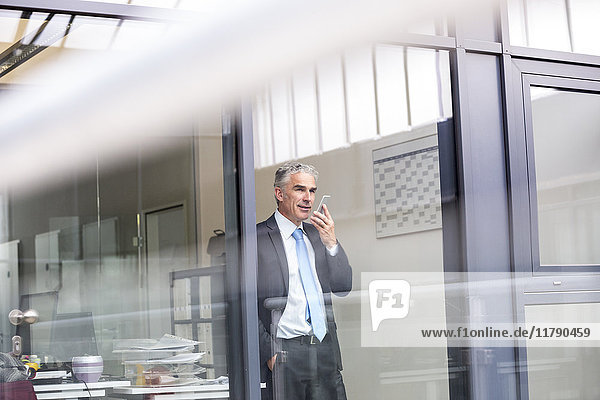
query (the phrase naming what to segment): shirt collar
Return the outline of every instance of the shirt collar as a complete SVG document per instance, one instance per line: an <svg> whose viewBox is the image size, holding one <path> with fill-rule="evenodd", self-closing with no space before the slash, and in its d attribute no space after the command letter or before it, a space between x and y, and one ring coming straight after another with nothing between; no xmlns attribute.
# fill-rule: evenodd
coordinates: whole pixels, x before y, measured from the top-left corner
<svg viewBox="0 0 600 400"><path fill-rule="evenodd" d="M301 228L305 235L306 233L303 227L303 223L301 222L300 226L296 226L296 225L277 210L275 212L275 218L280 231L283 236L286 240L290 237L297 228Z"/></svg>

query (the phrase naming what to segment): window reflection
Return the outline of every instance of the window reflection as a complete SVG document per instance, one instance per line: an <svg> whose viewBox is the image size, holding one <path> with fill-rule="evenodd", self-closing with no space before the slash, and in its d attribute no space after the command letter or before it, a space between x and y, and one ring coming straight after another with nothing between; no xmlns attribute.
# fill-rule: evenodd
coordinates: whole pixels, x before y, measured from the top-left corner
<svg viewBox="0 0 600 400"><path fill-rule="evenodd" d="M7 84L47 84L52 81L54 75L49 67L58 60L65 59L80 52L95 51L139 51L139 43L143 42L147 43L148 39L159 38L167 28L167 24L143 21L125 21L116 19L41 13L14 13L3 11L0 16L2 22L0 30L0 83ZM69 63L63 63L62 69L69 68ZM81 72L73 70L74 75Z"/></svg>
<svg viewBox="0 0 600 400"><path fill-rule="evenodd" d="M409 98L410 118L410 125L417 126L436 120L442 116L442 111L440 105L441 96L443 96L437 56L438 52L420 49L408 48L406 54Z"/></svg>
<svg viewBox="0 0 600 400"><path fill-rule="evenodd" d="M600 49L597 39L600 29L596 22L600 16L600 4L593 0L566 0L562 1L544 0L508 0L510 38L513 45L523 46L596 55L600 54Z"/></svg>
<svg viewBox="0 0 600 400"><path fill-rule="evenodd" d="M363 140L377 135L377 117L375 99L375 87L373 65L373 56L372 49L367 48L353 50L347 53L344 60L345 64L346 90L347 107L348 111L348 129L351 142Z"/></svg>
<svg viewBox="0 0 600 400"><path fill-rule="evenodd" d="M346 112L342 63L341 57L337 56L331 56L317 64L317 76L318 82L317 89L319 105L320 125L320 131L322 135L323 152L341 147L347 142Z"/></svg>
<svg viewBox="0 0 600 400"><path fill-rule="evenodd" d="M112 42L111 49L119 51L131 51L136 49L140 42L147 42L148 39L156 38L157 39L164 33L166 28L164 24L156 23L151 23L144 21L123 21L119 26Z"/></svg>
<svg viewBox="0 0 600 400"><path fill-rule="evenodd" d="M297 71L293 76L293 98L294 102L297 150L297 156L302 157L317 153L320 147L318 130L316 82L315 73L314 69L306 69L301 71Z"/></svg>
<svg viewBox="0 0 600 400"><path fill-rule="evenodd" d="M386 135L408 130L409 126L409 122L407 108L407 93L405 76L405 64L404 59L405 49L399 46L385 45L377 45L376 50L377 86L380 130L382 135Z"/></svg>
<svg viewBox="0 0 600 400"><path fill-rule="evenodd" d="M542 0L527 0L527 18L530 46L540 48L563 51L572 51L570 43L570 35L567 16L567 11L566 2Z"/></svg>
<svg viewBox="0 0 600 400"><path fill-rule="evenodd" d="M73 23L73 28L65 38L63 47L68 48L86 50L106 50L111 47L113 39L117 32L118 20L105 18L94 18L75 16Z"/></svg>
<svg viewBox="0 0 600 400"><path fill-rule="evenodd" d="M274 155L276 162L292 158L296 154L295 132L295 128L293 124L293 116L291 112L291 98L290 85L289 81L281 79L276 81L270 86L271 112L271 119L273 132L278 132L273 137L273 145L275 149Z"/></svg>
<svg viewBox="0 0 600 400"><path fill-rule="evenodd" d="M570 0L571 8L570 7L572 21L573 51L581 53L600 55L600 44L597 39L600 35L600 27L597 23L597 19L600 15L600 3L593 0Z"/></svg>
<svg viewBox="0 0 600 400"><path fill-rule="evenodd" d="M61 41L68 32L70 28L70 17L64 15L44 14L35 13L28 18L20 20L20 28L16 35L19 38L0 55L0 78L34 57L41 52L47 49L60 46Z"/></svg>
<svg viewBox="0 0 600 400"><path fill-rule="evenodd" d="M537 189L539 244L540 265L600 264L600 253L596 244L600 236L599 223L600 218L599 189L599 179L600 163L596 154L600 144L600 138L597 127L600 122L600 98L598 94L573 92L535 87L531 87L532 115Z"/></svg>
<svg viewBox="0 0 600 400"><path fill-rule="evenodd" d="M256 147L258 152L255 162L258 167L273 165L293 158L309 156L347 146L352 143L401 132L452 116L451 103L449 57L448 52L389 45L378 45L373 48L367 47L350 50L343 55L331 56L318 62L315 69L306 69L293 75L291 83L281 79L274 82L267 91L257 95L254 104Z"/></svg>
<svg viewBox="0 0 600 400"><path fill-rule="evenodd" d="M2 52L6 50L16 39L16 35L19 25L19 14L21 13L15 12L6 11L2 10L4 11L0 11L0 51Z"/></svg>

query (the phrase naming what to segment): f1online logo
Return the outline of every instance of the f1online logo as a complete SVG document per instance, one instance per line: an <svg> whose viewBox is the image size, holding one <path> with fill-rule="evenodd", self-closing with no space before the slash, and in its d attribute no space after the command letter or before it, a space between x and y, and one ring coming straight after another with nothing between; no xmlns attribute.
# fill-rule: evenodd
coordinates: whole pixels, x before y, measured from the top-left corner
<svg viewBox="0 0 600 400"><path fill-rule="evenodd" d="M409 311L410 289L410 284L404 280L374 280L369 283L369 296L371 313L372 331L377 331L382 321L386 319L401 319L406 317Z"/></svg>

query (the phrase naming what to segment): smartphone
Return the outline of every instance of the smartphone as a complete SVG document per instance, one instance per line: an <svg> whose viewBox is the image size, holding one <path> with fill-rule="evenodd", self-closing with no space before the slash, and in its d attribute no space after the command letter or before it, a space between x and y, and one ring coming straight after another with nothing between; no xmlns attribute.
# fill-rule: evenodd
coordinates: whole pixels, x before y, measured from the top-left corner
<svg viewBox="0 0 600 400"><path fill-rule="evenodd" d="M329 195L323 195L322 199L321 200L317 209L317 210L319 213L323 213L323 205L327 204L328 200L332 197Z"/></svg>

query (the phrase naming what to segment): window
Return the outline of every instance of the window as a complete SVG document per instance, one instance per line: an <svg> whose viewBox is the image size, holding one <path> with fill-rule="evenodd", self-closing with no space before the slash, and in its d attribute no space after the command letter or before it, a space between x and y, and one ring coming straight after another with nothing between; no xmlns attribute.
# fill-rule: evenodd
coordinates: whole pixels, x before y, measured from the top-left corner
<svg viewBox="0 0 600 400"><path fill-rule="evenodd" d="M600 46L595 39L600 32L597 21L600 16L600 6L597 1L591 0L508 0L510 38L512 45L522 46L595 55L600 55Z"/></svg>
<svg viewBox="0 0 600 400"><path fill-rule="evenodd" d="M341 56L331 56L318 62L315 68L294 73L291 82L274 81L268 89L256 96L254 105L256 145L259 151L255 166L264 167L295 158L310 156L348 146L353 143L410 130L452 116L451 103L449 60L447 52L390 45L379 45L349 50Z"/></svg>
<svg viewBox="0 0 600 400"><path fill-rule="evenodd" d="M600 237L600 164L596 152L600 145L600 135L598 131L600 108L600 98L598 94L571 91L531 86L533 134L537 195L540 265L600 265L600 253L596 244Z"/></svg>

